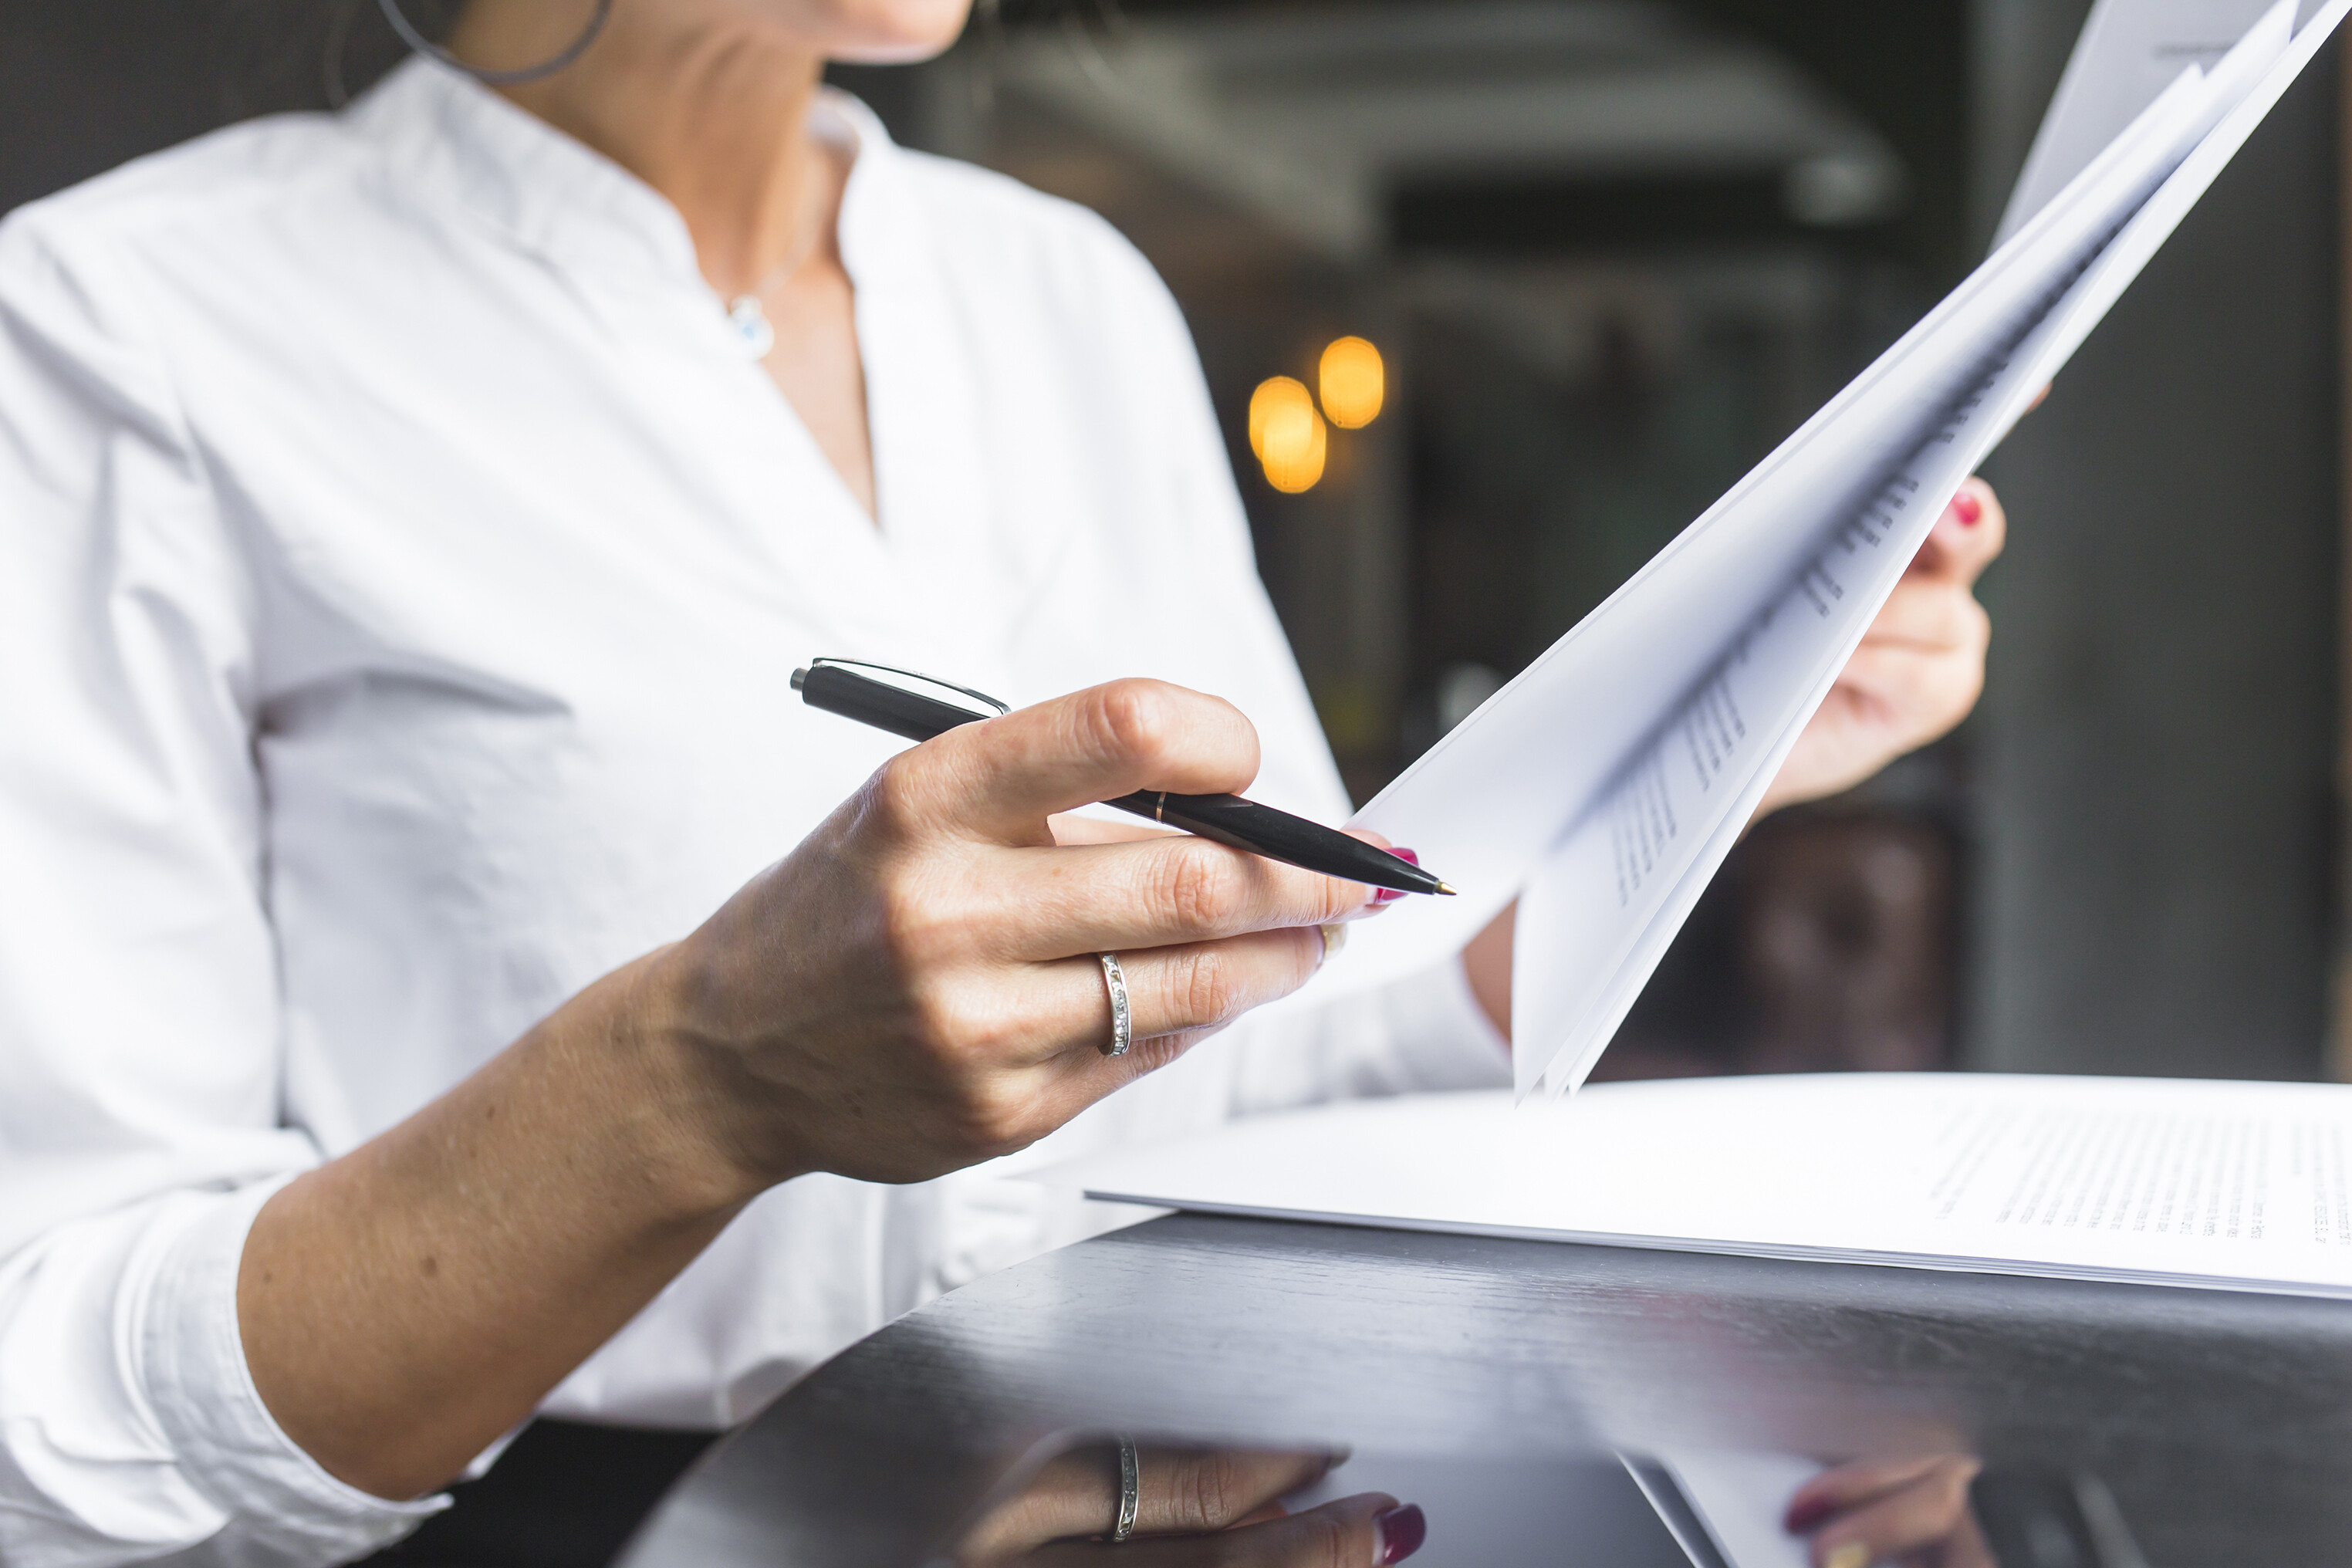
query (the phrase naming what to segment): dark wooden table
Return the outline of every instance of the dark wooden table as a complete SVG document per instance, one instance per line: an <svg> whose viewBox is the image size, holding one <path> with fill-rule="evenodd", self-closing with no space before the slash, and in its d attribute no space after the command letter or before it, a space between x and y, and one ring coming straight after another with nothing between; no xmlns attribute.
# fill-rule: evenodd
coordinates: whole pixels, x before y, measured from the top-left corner
<svg viewBox="0 0 2352 1568"><path fill-rule="evenodd" d="M1387 1477L1433 1486L1431 1555L1494 1510L1496 1489L1548 1507L1546 1475L1587 1475L1618 1453L1735 1449L1811 1456L1826 1463L1930 1452L1969 1453L2005 1474L2095 1475L2112 1495L2150 1564L2352 1564L2352 1306L2294 1298L1789 1262L1179 1215L1044 1257L939 1300L850 1349L717 1448L672 1491L621 1559L625 1568L721 1568L741 1564L908 1568L930 1561L1024 1457L1070 1433L1118 1431L1229 1446L1351 1445L1360 1457L1339 1478L1406 1494ZM1487 1502L1446 1509L1463 1477L1486 1478ZM1608 1560L1570 1544L1550 1555L1559 1563Z"/></svg>

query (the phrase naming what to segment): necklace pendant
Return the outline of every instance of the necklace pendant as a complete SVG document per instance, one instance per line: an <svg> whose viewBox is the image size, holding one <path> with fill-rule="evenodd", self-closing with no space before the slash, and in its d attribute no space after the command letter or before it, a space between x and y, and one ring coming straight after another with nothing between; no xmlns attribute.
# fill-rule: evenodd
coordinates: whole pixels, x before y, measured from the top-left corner
<svg viewBox="0 0 2352 1568"><path fill-rule="evenodd" d="M756 296L747 294L737 298L729 308L728 320L748 358L756 361L763 360L774 347L775 338L773 328L765 316L761 304Z"/></svg>

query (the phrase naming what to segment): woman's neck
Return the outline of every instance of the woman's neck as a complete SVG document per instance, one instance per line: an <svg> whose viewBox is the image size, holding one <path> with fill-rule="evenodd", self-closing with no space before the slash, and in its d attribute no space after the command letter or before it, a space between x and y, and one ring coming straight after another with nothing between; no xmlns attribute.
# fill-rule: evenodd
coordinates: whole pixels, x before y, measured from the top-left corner
<svg viewBox="0 0 2352 1568"><path fill-rule="evenodd" d="M544 80L500 89L513 102L626 167L674 203L686 222L706 279L724 299L755 290L794 262L834 249L833 219L847 165L809 132L809 111L821 78L822 59L790 33L745 16L740 7L681 0L645 5L621 0L604 33L577 62ZM469 0L448 43L461 59L503 68L556 53L586 21L588 4L549 7L542 0Z"/></svg>

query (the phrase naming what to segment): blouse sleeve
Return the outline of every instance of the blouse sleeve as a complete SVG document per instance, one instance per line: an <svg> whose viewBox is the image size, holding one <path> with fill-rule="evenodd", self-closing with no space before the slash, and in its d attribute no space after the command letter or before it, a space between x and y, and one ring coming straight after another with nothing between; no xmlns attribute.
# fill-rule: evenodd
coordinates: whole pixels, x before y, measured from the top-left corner
<svg viewBox="0 0 2352 1568"><path fill-rule="evenodd" d="M16 1568L89 1568L184 1552L174 1563L341 1562L404 1532L440 1502L387 1504L336 1481L279 1432L247 1376L236 1315L236 1277L247 1228L270 1191L319 1157L310 1140L279 1125L280 1036L273 943L262 888L261 793L254 771L257 595L173 399L163 364L105 245L39 205L0 226L0 1560Z"/></svg>

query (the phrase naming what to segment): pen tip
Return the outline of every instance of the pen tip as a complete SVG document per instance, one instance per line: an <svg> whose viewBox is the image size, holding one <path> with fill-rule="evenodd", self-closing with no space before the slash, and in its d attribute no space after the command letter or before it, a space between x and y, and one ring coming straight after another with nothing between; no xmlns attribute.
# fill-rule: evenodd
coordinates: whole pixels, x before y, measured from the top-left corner
<svg viewBox="0 0 2352 1568"><path fill-rule="evenodd" d="M1440 896L1456 896L1456 889L1440 880L1435 890Z"/></svg>

